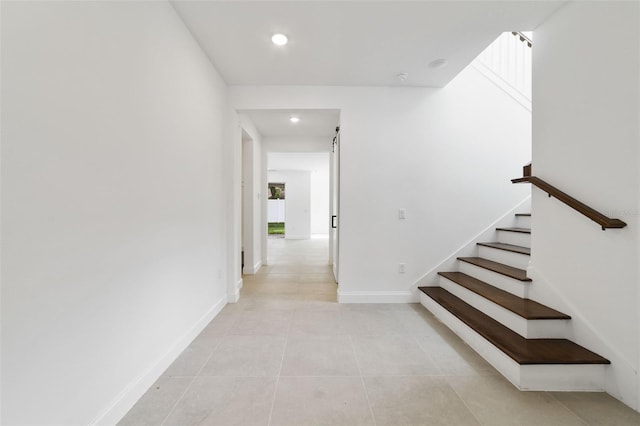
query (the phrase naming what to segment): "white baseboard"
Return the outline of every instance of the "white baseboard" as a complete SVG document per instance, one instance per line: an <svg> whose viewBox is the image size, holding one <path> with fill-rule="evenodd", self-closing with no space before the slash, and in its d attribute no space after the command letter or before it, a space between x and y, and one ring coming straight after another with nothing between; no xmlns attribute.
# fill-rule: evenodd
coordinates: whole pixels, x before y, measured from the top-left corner
<svg viewBox="0 0 640 426"><path fill-rule="evenodd" d="M236 303L239 301L240 297L240 291L243 287L243 280L241 277L235 284L233 288L228 295L228 303Z"/></svg>
<svg viewBox="0 0 640 426"><path fill-rule="evenodd" d="M171 364L224 307L227 303L227 297L225 296L217 302L181 337L177 341L170 349L161 356L145 371L129 383L111 403L88 424L93 425L113 425L117 424Z"/></svg>
<svg viewBox="0 0 640 426"><path fill-rule="evenodd" d="M417 292L407 291L342 291L338 288L338 302L341 303L415 303L419 302L419 295Z"/></svg>
<svg viewBox="0 0 640 426"><path fill-rule="evenodd" d="M262 262L260 259L259 261L254 264L254 265L250 267L246 266L243 269L243 273L248 275L252 275L256 273L262 266Z"/></svg>

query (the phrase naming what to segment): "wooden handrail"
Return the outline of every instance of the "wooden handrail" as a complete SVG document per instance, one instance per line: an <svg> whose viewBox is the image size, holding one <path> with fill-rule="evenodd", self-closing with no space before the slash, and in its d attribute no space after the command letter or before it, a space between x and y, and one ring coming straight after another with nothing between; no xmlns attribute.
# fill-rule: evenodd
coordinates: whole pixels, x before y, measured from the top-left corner
<svg viewBox="0 0 640 426"><path fill-rule="evenodd" d="M624 228L627 224L620 219L610 218L565 193L541 179L534 176L525 176L521 178L512 179L512 183L530 183L548 193L549 197L554 197L602 226L602 230L609 228Z"/></svg>

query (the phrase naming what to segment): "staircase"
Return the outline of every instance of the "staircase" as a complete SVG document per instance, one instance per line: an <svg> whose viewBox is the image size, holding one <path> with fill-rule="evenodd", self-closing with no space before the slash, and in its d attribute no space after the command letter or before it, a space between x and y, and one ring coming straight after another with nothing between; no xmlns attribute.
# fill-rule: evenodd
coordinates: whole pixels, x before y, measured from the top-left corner
<svg viewBox="0 0 640 426"><path fill-rule="evenodd" d="M608 360L565 338L570 316L529 299L528 294L529 286L534 285L526 275L530 254L530 214L516 214L516 228L497 228L498 241L477 243L478 257L458 257L458 272L438 272L438 286L421 287L421 303L464 340L518 388L524 390L603 390Z"/></svg>

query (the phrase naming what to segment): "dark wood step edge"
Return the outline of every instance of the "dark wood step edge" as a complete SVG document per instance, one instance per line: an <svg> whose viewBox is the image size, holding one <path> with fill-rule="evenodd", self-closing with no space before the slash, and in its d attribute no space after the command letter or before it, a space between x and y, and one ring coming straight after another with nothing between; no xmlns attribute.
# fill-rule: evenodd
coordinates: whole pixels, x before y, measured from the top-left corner
<svg viewBox="0 0 640 426"><path fill-rule="evenodd" d="M530 248L521 246L503 243L497 242L480 242L482 243L477 243L477 245L496 249L516 253L526 255L530 255Z"/></svg>
<svg viewBox="0 0 640 426"><path fill-rule="evenodd" d="M566 339L526 339L498 322L440 287L417 287L421 291L490 343L503 352L520 365L547 364L557 365L562 364L610 364L610 361L591 351L577 344Z"/></svg>
<svg viewBox="0 0 640 426"><path fill-rule="evenodd" d="M529 299L524 299L470 276L460 272L438 272L439 275L468 290L513 313L527 320L570 320L570 316L544 305Z"/></svg>
<svg viewBox="0 0 640 426"><path fill-rule="evenodd" d="M521 269L486 259L477 257L457 257L458 260L480 267L517 280L525 282L531 282L532 280L526 276L526 271Z"/></svg>
<svg viewBox="0 0 640 426"><path fill-rule="evenodd" d="M501 231L512 232L518 233L531 234L531 229L527 228L511 227L503 227L499 228L496 228L497 231Z"/></svg>

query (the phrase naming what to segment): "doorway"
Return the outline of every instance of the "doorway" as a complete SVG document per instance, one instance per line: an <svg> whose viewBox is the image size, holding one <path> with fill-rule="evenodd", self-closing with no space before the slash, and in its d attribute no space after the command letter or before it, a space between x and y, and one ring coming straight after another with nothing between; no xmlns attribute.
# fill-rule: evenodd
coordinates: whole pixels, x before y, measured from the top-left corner
<svg viewBox="0 0 640 426"><path fill-rule="evenodd" d="M267 176L269 192L267 225L271 230L280 225L280 232L284 221L284 238L288 240L329 239L329 196L330 192L329 179L329 152L267 152ZM328 252L325 258L325 264L328 259ZM269 239L274 239L272 234Z"/></svg>
<svg viewBox="0 0 640 426"><path fill-rule="evenodd" d="M337 179L330 180L332 140L335 134L334 130L339 123L340 111L336 109L303 110L238 110L238 134L243 143L235 145L233 167L236 185L230 211L235 231L233 242L234 247L233 272L236 276L236 283L229 292L229 300L237 300L244 282L255 279L254 274L269 274L282 268L273 268L270 264L270 250L281 251L270 243L281 240L287 247L295 245L294 240L318 240L307 256L313 258L313 264L306 263L307 259L298 259L318 273L318 262L322 262L335 286L333 270L337 230L330 231L332 221L331 214L337 205L331 201L335 196L333 188L340 187ZM279 167L268 160L271 154L299 156L301 160L305 154L323 156L323 170L302 167L304 161L294 161L293 165ZM269 218L269 202L283 198L272 196L269 183L282 184L280 192L287 188L284 200L279 201L284 214L278 219ZM310 195L309 187L324 179L322 193L319 197ZM306 198L293 196L300 187L306 187ZM286 177L269 177L272 171L285 173ZM285 238L269 239L269 227L272 235L276 234ZM244 256L244 266L240 267L240 256ZM293 256L297 251L284 250ZM318 257L318 250L325 252ZM258 272L262 265L268 266Z"/></svg>
<svg viewBox="0 0 640 426"><path fill-rule="evenodd" d="M286 207L285 188L285 182L269 182L268 187L268 209L268 238L272 239L281 238L285 238Z"/></svg>

